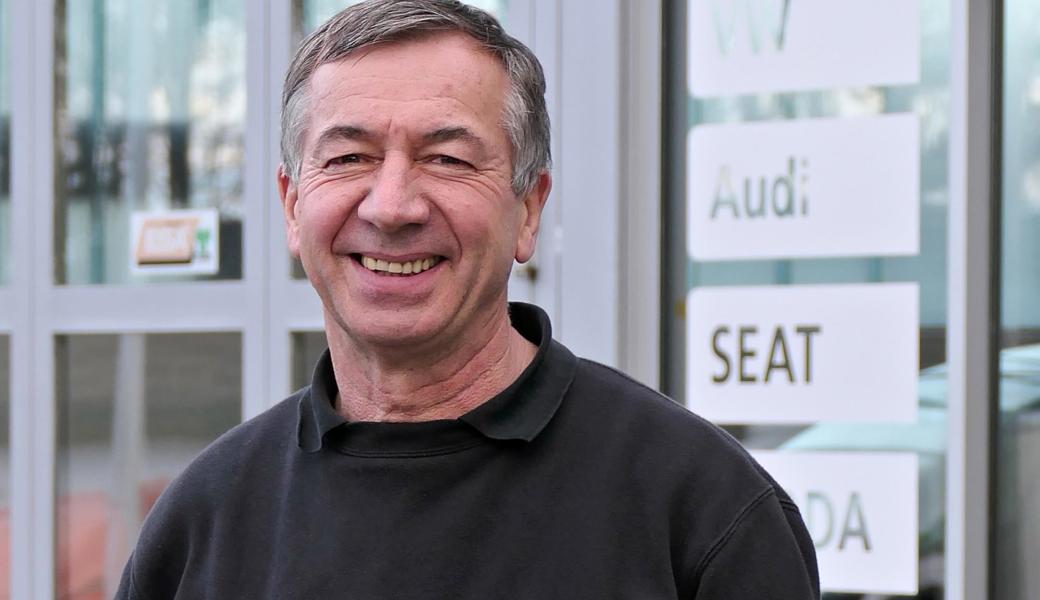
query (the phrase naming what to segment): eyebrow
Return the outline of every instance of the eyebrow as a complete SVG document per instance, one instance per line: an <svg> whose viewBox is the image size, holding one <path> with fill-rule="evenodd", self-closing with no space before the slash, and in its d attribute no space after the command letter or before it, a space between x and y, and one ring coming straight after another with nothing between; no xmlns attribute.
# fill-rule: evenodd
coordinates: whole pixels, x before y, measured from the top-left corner
<svg viewBox="0 0 1040 600"><path fill-rule="evenodd" d="M433 144L454 141L461 141L475 145L483 154L488 149L483 139L466 127L460 126L452 126L439 128L424 134L421 138L424 144ZM373 133L360 126L352 125L333 125L322 131L315 144L315 152L320 153L326 145L337 141L352 140L369 141L375 137Z"/></svg>
<svg viewBox="0 0 1040 600"><path fill-rule="evenodd" d="M466 127L459 126L440 128L423 135L423 141L428 144L452 141L462 141L475 144L482 149L484 148L484 143L482 139Z"/></svg>
<svg viewBox="0 0 1040 600"><path fill-rule="evenodd" d="M333 125L322 131L315 144L315 152L320 153L327 144L337 141L348 140L369 140L372 136L371 132L361 127L350 125Z"/></svg>

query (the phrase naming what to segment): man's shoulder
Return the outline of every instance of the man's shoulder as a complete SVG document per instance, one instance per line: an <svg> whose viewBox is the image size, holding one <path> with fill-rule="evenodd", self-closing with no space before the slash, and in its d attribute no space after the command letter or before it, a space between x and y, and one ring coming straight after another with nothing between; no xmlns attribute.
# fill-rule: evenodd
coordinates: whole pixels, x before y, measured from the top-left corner
<svg viewBox="0 0 1040 600"><path fill-rule="evenodd" d="M784 496L777 484L734 437L720 427L699 416L683 405L614 368L586 359L580 359L571 394L584 416L607 446L617 446L629 456L642 457L647 462L665 461L672 468L681 468L685 477L713 480L723 474L732 481L740 483L739 489L750 492L771 489Z"/></svg>
<svg viewBox="0 0 1040 600"><path fill-rule="evenodd" d="M794 538L810 546L798 510L784 490L732 435L671 399L611 367L582 359L568 395L569 431L595 446L602 463L609 465L609 476L623 482L625 497L637 497L644 506L667 506L673 520L673 532L684 541L678 562L686 574L700 573L718 548L749 523L758 529L756 539L785 544Z"/></svg>
<svg viewBox="0 0 1040 600"><path fill-rule="evenodd" d="M634 426L654 428L659 435L677 435L687 439L706 437L728 449L744 453L740 444L721 428L694 413L690 409L662 393L642 383L620 370L582 357L572 387L572 395L591 405L600 413L608 412L614 422L624 421L630 429Z"/></svg>
<svg viewBox="0 0 1040 600"><path fill-rule="evenodd" d="M688 425L694 426L707 423L692 413L683 406L671 398L641 382L619 369L585 358L579 358L574 385L579 386L576 391L583 395L591 395L601 401L609 402L612 410L630 410L649 415L677 418L689 421Z"/></svg>
<svg viewBox="0 0 1040 600"><path fill-rule="evenodd" d="M269 469L281 463L278 458L296 447L296 435L300 400L307 391L305 387L258 415L228 430L210 444L186 466L184 470L172 481L161 497L157 509L164 504L187 504L201 509L200 504L210 503L226 497L238 486L257 475L254 471L259 468Z"/></svg>
<svg viewBox="0 0 1040 600"><path fill-rule="evenodd" d="M283 451L289 444L295 446L301 398L308 393L309 388L303 388L259 414L233 427L212 442L195 460L189 468L218 469L222 467L234 467L257 454Z"/></svg>
<svg viewBox="0 0 1040 600"><path fill-rule="evenodd" d="M137 545L124 577L124 586L137 587L144 585L148 591L136 590L143 597L156 590L175 590L187 564L193 554L200 556L199 540L209 539L216 527L227 527L235 518L246 500L262 485L268 485L275 470L283 469L296 446L296 434L300 400L307 391L303 389L257 416L227 431L200 453L167 487L150 511L142 527Z"/></svg>

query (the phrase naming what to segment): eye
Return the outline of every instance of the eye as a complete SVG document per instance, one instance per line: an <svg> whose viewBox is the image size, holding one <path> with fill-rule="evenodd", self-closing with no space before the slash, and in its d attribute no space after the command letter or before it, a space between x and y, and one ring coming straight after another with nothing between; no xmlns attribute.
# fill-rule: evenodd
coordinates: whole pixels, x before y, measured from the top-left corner
<svg viewBox="0 0 1040 600"><path fill-rule="evenodd" d="M452 156L446 155L439 155L432 157L431 162L438 165L457 167L471 167L470 163Z"/></svg>
<svg viewBox="0 0 1040 600"><path fill-rule="evenodd" d="M333 166L351 164L356 164L362 162L362 157L357 154L346 154L334 158L328 161L326 167Z"/></svg>

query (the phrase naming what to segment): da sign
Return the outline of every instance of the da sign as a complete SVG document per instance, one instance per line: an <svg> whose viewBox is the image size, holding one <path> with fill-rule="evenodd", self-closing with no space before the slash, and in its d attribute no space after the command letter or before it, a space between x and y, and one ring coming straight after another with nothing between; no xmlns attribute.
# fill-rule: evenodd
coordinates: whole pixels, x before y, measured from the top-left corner
<svg viewBox="0 0 1040 600"><path fill-rule="evenodd" d="M816 549L822 589L835 592L899 594L917 595L918 590L918 456L911 453L793 452L759 451L752 454L785 489L799 507Z"/></svg>

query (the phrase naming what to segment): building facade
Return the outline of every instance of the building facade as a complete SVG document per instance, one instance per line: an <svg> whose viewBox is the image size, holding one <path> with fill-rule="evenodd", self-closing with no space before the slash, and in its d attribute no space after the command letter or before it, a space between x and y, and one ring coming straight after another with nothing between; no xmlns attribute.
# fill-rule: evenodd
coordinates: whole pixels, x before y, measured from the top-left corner
<svg viewBox="0 0 1040 600"><path fill-rule="evenodd" d="M510 294L548 310L558 338L579 354L623 369L729 430L766 465L799 503L816 544L826 598L1035 599L1040 592L1040 260L1040 6L1030 0L487 0L472 3L494 14L544 62L553 132L554 182L535 260L513 270ZM324 343L320 305L301 268L286 252L276 185L280 84L295 44L350 0L0 0L0 598L110 598L142 518L169 480L220 432L261 412L306 382Z"/></svg>

